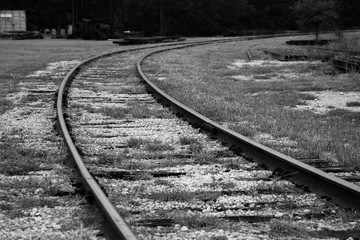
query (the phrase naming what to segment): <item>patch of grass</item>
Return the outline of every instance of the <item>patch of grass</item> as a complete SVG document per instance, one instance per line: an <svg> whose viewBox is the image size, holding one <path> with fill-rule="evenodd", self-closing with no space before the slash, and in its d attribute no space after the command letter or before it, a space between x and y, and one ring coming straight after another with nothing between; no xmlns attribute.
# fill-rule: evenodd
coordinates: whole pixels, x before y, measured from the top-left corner
<svg viewBox="0 0 360 240"><path fill-rule="evenodd" d="M360 107L360 101L349 101L351 102L347 102L346 105L348 107Z"/></svg>
<svg viewBox="0 0 360 240"><path fill-rule="evenodd" d="M332 117L340 119L344 119L350 122L360 122L360 112L354 112L343 109L336 109L329 111L327 115L330 117Z"/></svg>
<svg viewBox="0 0 360 240"><path fill-rule="evenodd" d="M235 161L231 160L224 164L224 167L228 169L239 170L243 168L242 165L243 167L243 163L239 162L240 161Z"/></svg>
<svg viewBox="0 0 360 240"><path fill-rule="evenodd" d="M237 187L235 186L237 185L232 182L224 182L222 178L218 179L213 178L213 181L211 183L207 183L203 184L203 186L213 188L219 188L227 190Z"/></svg>
<svg viewBox="0 0 360 240"><path fill-rule="evenodd" d="M11 109L13 109L15 105L10 101L2 98L0 100L0 115Z"/></svg>
<svg viewBox="0 0 360 240"><path fill-rule="evenodd" d="M188 147L188 151L195 154L202 152L204 147L203 146L202 144L198 142L193 142L195 143L191 143Z"/></svg>
<svg viewBox="0 0 360 240"><path fill-rule="evenodd" d="M198 191L200 192L195 192L195 198L199 200L204 202L213 201L215 202L218 198L222 196L223 195L219 192L214 192Z"/></svg>
<svg viewBox="0 0 360 240"><path fill-rule="evenodd" d="M217 162L217 154L213 152L209 151L201 151L199 152L195 152L195 153L192 159L193 159L194 162L198 164L205 164L203 165L215 163Z"/></svg>
<svg viewBox="0 0 360 240"><path fill-rule="evenodd" d="M132 137L129 139L128 139L127 143L127 147L132 148L138 149L143 145L149 141L144 139Z"/></svg>
<svg viewBox="0 0 360 240"><path fill-rule="evenodd" d="M103 153L98 155L98 164L108 165L111 164L111 165L116 164L121 164L121 163L123 160L128 158L125 153L120 153L117 152L113 153Z"/></svg>
<svg viewBox="0 0 360 240"><path fill-rule="evenodd" d="M140 160L126 160L121 163L121 168L131 170L144 170L148 169L149 165L143 162L138 161Z"/></svg>
<svg viewBox="0 0 360 240"><path fill-rule="evenodd" d="M26 174L31 171L39 170L41 164L44 160L46 156L46 153L28 149L24 149L8 144L0 144L0 173L7 175L21 175Z"/></svg>
<svg viewBox="0 0 360 240"><path fill-rule="evenodd" d="M169 151L173 151L175 149L172 145L165 143L163 143L159 140L153 140L155 141L147 142L145 145L145 149L152 152Z"/></svg>
<svg viewBox="0 0 360 240"><path fill-rule="evenodd" d="M179 139L179 143L182 145L200 144L198 139L193 137L185 136L181 136Z"/></svg>
<svg viewBox="0 0 360 240"><path fill-rule="evenodd" d="M300 237L306 239L310 239L311 237L312 236L307 233L308 232L305 228L291 224L288 223L284 221L276 220L276 219L271 221L269 234L271 238L282 237L287 237L291 236L296 237Z"/></svg>
<svg viewBox="0 0 360 240"><path fill-rule="evenodd" d="M166 186L170 187L174 187L175 185L172 183L166 180L160 179L155 179L154 181L154 185Z"/></svg>
<svg viewBox="0 0 360 240"><path fill-rule="evenodd" d="M13 206L9 204L4 203L0 203L0 210L2 211L6 211L13 210Z"/></svg>
<svg viewBox="0 0 360 240"><path fill-rule="evenodd" d="M41 197L39 198L23 198L21 199L19 205L20 203L21 208L27 208L40 207L44 207L46 206L51 208L56 206L59 205L58 200L53 198Z"/></svg>
<svg viewBox="0 0 360 240"><path fill-rule="evenodd" d="M218 221L220 220L216 217L212 216L208 216L198 213L189 213L177 212L174 216L174 221L178 224L182 225L183 226L187 226L191 228L199 228L216 227L220 227L223 223L224 225L223 221Z"/></svg>

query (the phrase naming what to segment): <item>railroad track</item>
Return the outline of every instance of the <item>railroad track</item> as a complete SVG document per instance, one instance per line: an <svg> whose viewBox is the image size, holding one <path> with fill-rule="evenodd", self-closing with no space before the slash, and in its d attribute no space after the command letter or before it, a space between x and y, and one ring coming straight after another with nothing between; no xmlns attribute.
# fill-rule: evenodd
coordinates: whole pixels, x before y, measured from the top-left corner
<svg viewBox="0 0 360 240"><path fill-rule="evenodd" d="M59 123L67 145L83 179L84 184L105 215L106 223L104 232L109 238L120 239L212 239L325 238L359 237L359 187L274 151L228 130L182 105L154 86L140 67L145 54L169 50L161 46L155 51L145 48L129 52L123 52L89 60L71 71L61 85L57 102ZM355 212L339 207L334 203L353 208Z"/></svg>

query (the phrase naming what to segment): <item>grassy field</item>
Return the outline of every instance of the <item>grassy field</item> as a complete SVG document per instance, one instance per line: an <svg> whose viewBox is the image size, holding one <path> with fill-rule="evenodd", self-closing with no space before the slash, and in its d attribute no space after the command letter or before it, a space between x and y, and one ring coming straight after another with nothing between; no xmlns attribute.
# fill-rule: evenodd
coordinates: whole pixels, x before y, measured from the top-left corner
<svg viewBox="0 0 360 240"><path fill-rule="evenodd" d="M13 107L12 103L3 99L6 95L17 91L18 83L25 80L25 76L35 71L44 69L48 63L61 61L64 60L84 60L89 57L97 55L103 52L115 50L119 48L107 41L88 41L66 40L24 40L19 41L5 40L0 40L0 88L0 114Z"/></svg>
<svg viewBox="0 0 360 240"><path fill-rule="evenodd" d="M167 52L154 56L146 62L145 67L147 73L160 87L178 100L216 121L242 134L291 156L295 158L323 158L331 161L334 165L343 164L360 168L360 114L358 104L360 100L360 86L359 73L339 73L328 63L315 60L319 55L319 51L301 47L291 47L284 44L291 37L268 39L212 45ZM313 56L315 61L287 63L276 61L262 52L263 48L270 49L278 49L299 51ZM355 48L360 35L352 33L346 36L347 42ZM332 94L328 103L320 106L322 92ZM344 97L351 96L355 99L346 100L343 106L338 106ZM246 52L249 49L254 61L249 62ZM335 43L332 47L337 48L348 44Z"/></svg>

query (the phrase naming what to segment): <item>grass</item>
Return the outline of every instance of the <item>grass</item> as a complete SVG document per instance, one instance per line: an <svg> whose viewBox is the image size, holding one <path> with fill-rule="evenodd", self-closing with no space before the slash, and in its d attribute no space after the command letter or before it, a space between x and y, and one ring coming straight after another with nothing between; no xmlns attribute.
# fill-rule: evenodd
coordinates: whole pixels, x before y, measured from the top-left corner
<svg viewBox="0 0 360 240"><path fill-rule="evenodd" d="M179 143L182 145L189 145L196 144L200 144L198 139L196 138L191 137L187 136L181 136L179 139Z"/></svg>
<svg viewBox="0 0 360 240"><path fill-rule="evenodd" d="M31 150L24 149L17 147L14 145L3 143L5 144L0 144L0 173L7 175L22 175L26 174L31 171L39 170L40 166L42 162L46 161L46 154L43 152Z"/></svg>
<svg viewBox="0 0 360 240"><path fill-rule="evenodd" d="M152 79L159 87L176 99L215 121L226 123L231 129L251 138L262 133L270 134L276 138L286 137L297 143L297 149L291 149L280 146L272 146L278 150L295 158L306 157L317 155L321 157L332 155L335 162L360 167L359 135L360 121L357 113L347 111L337 115L337 108L324 115L319 115L310 111L300 111L293 108L298 105L303 105L310 100L315 100L315 96L305 92L312 91L322 91L326 90L347 92L360 91L359 74L354 73L348 74L328 75L324 74L332 67L324 63L312 63L267 65L243 66L239 68L228 68L232 63L240 59L246 59L245 50L249 48L259 57L268 58L256 49L266 46L270 48L289 48L284 44L288 38L275 38L198 47L168 52L153 56L154 61L145 63L146 67L157 70L154 75L168 76L168 81ZM256 75L258 74L267 74L263 76L279 76L280 81L234 81L233 75ZM290 73L295 73L294 80L279 75ZM170 59L177 59L176 64ZM350 103L350 105L357 105L357 103Z"/></svg>
<svg viewBox="0 0 360 240"><path fill-rule="evenodd" d="M311 235L308 234L306 229L300 226L295 226L284 221L276 220L272 220L271 223L270 227L269 236L273 238L282 237L287 237L291 236L295 238L296 236L297 238L301 237L301 239L310 239Z"/></svg>
<svg viewBox="0 0 360 240"><path fill-rule="evenodd" d="M360 107L360 101L349 101L351 102L347 102L346 105L348 107Z"/></svg>
<svg viewBox="0 0 360 240"><path fill-rule="evenodd" d="M148 142L145 146L146 150L152 152L169 151L173 151L176 149L171 145L166 143L162 143L160 140L154 140L150 142Z"/></svg>
<svg viewBox="0 0 360 240"><path fill-rule="evenodd" d="M174 216L174 221L182 226L187 226L191 228L196 228L194 229L213 227L211 228L220 227L226 224L223 220L221 221L216 217L212 216L208 216L198 213L189 213L177 212Z"/></svg>
<svg viewBox="0 0 360 240"><path fill-rule="evenodd" d="M162 143L162 141L158 140L150 140L139 138L131 137L133 138L128 139L127 143L127 147L132 148L138 149L142 147L148 151L151 152L169 151L173 151L175 148L171 145L167 143Z"/></svg>

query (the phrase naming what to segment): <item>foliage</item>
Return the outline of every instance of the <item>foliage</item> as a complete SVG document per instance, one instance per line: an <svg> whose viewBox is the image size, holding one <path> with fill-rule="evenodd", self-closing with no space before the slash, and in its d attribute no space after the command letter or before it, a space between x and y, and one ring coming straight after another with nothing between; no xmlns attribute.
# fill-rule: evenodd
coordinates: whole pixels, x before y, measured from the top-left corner
<svg viewBox="0 0 360 240"><path fill-rule="evenodd" d="M95 0L76 1L77 4L84 3L83 7L77 6L78 11L82 14L79 19L83 18L98 19L114 27L113 31L127 30L144 32L145 35L157 35L161 33L161 28L164 35L175 35L194 36L223 34L228 35L249 33L248 30L260 29L264 30L297 29L296 23L290 10L294 5L295 1L289 0L274 0L270 1L264 0L189 0L111 0L107 1ZM1 0L0 5L0 10L26 10L28 21L29 30L51 28L65 28L72 23L72 1L62 0L32 0L31 2L23 0ZM353 27L359 25L360 1L338 0L340 23L343 27ZM311 3L308 8L313 11L319 3L328 8L332 6L333 0L301 0L300 3ZM320 20L323 21L323 15Z"/></svg>
<svg viewBox="0 0 360 240"><path fill-rule="evenodd" d="M334 24L335 19L337 19L338 15L336 11L336 7L337 5L336 0L299 0L294 7L294 11L297 19L297 23L302 27L308 27L310 26L315 28L316 40L318 39L319 32L321 28L325 25Z"/></svg>

